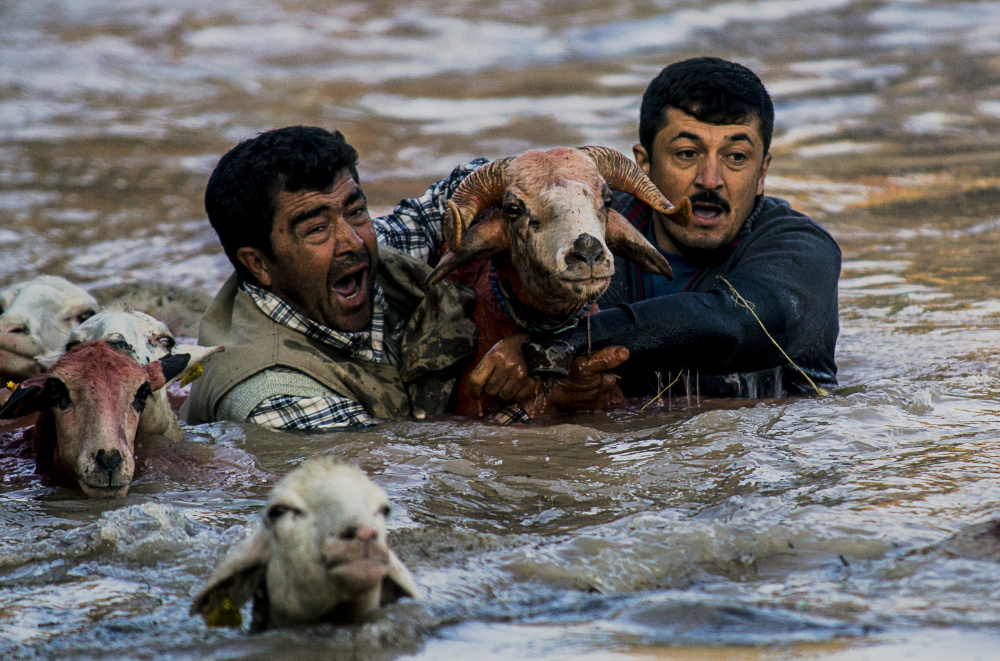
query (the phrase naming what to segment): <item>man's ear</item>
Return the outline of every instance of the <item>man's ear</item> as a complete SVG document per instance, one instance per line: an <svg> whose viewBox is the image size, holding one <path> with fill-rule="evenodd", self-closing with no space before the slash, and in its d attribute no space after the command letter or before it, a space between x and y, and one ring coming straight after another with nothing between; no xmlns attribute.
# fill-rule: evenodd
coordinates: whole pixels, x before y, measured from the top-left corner
<svg viewBox="0 0 1000 661"><path fill-rule="evenodd" d="M261 250L248 246L244 246L237 249L237 258L252 275L260 286L268 289L271 285L271 281L268 269L269 261Z"/></svg>
<svg viewBox="0 0 1000 661"><path fill-rule="evenodd" d="M759 173L756 193L758 196L763 194L765 185L765 180L769 165L771 161L772 157L771 153L767 153L763 159L761 168Z"/></svg>
<svg viewBox="0 0 1000 661"><path fill-rule="evenodd" d="M633 152L637 164L648 177L650 174L650 158L645 148L639 143L638 143L633 146Z"/></svg>

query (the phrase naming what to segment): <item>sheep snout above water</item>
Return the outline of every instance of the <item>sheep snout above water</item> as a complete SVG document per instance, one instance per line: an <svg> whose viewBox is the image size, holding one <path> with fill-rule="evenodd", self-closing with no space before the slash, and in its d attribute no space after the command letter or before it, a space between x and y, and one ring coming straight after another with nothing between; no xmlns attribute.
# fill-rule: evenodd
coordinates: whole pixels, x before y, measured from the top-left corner
<svg viewBox="0 0 1000 661"><path fill-rule="evenodd" d="M374 484L358 469L326 458L312 460L294 471L275 487L264 510L263 524L254 535L235 546L219 565L192 604L191 614L202 614L210 624L219 607L237 608L254 597L254 630L280 625L357 621L404 595L420 599L421 593L407 569L388 547L386 521L390 509L386 493Z"/></svg>

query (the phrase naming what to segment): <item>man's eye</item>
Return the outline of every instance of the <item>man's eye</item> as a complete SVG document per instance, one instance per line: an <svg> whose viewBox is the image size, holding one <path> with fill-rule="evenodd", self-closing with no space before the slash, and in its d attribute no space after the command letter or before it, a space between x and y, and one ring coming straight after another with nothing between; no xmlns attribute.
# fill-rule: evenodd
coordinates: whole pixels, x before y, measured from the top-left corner
<svg viewBox="0 0 1000 661"><path fill-rule="evenodd" d="M747 155L740 153L734 153L730 154L730 158L734 163L741 164L747 161Z"/></svg>
<svg viewBox="0 0 1000 661"><path fill-rule="evenodd" d="M691 149L684 149L676 152L677 156L683 159L690 159L696 157L697 153Z"/></svg>
<svg viewBox="0 0 1000 661"><path fill-rule="evenodd" d="M321 223L307 228L305 232L305 236L313 236L321 234L326 231L327 227L327 223Z"/></svg>

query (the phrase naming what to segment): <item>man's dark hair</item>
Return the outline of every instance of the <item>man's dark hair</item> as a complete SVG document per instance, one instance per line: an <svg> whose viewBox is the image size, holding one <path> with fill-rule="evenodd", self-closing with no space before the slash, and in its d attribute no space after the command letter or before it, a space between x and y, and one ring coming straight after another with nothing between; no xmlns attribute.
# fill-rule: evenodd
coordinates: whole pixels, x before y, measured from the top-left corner
<svg viewBox="0 0 1000 661"><path fill-rule="evenodd" d="M648 86L643 96L640 112L639 141L651 157L655 137L665 127L668 107L676 108L702 122L719 125L726 124L749 123L754 119L758 120L765 154L769 151L773 132L774 112L772 101L760 79L751 71L742 65L713 57L700 57L677 62L666 67Z"/></svg>
<svg viewBox="0 0 1000 661"><path fill-rule="evenodd" d="M217 233L224 250L242 280L255 281L238 259L236 250L245 246L259 249L272 260L274 256L270 238L279 191L323 191L329 189L338 173L346 168L357 183L357 152L338 131L331 132L317 127L293 126L265 132L240 143L221 158L210 178L205 192L205 208L211 224Z"/></svg>

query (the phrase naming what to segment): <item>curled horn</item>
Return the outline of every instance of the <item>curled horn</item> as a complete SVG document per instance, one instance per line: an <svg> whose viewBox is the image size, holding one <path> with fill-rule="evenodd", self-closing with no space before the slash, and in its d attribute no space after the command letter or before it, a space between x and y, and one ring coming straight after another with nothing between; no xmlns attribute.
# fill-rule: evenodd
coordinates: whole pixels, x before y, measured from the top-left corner
<svg viewBox="0 0 1000 661"><path fill-rule="evenodd" d="M638 198L660 213L670 217L677 225L686 226L691 221L691 206L688 198L683 198L678 208L672 205L655 186L638 166L622 154L609 148L597 146L587 146L578 148L594 161L600 173L610 188L628 193Z"/></svg>
<svg viewBox="0 0 1000 661"><path fill-rule="evenodd" d="M444 221L444 231L449 249L453 252L458 252L464 233L471 225L475 217L486 208L500 202L507 187L506 170L511 158L504 158L487 163L476 170L463 180L448 201Z"/></svg>

